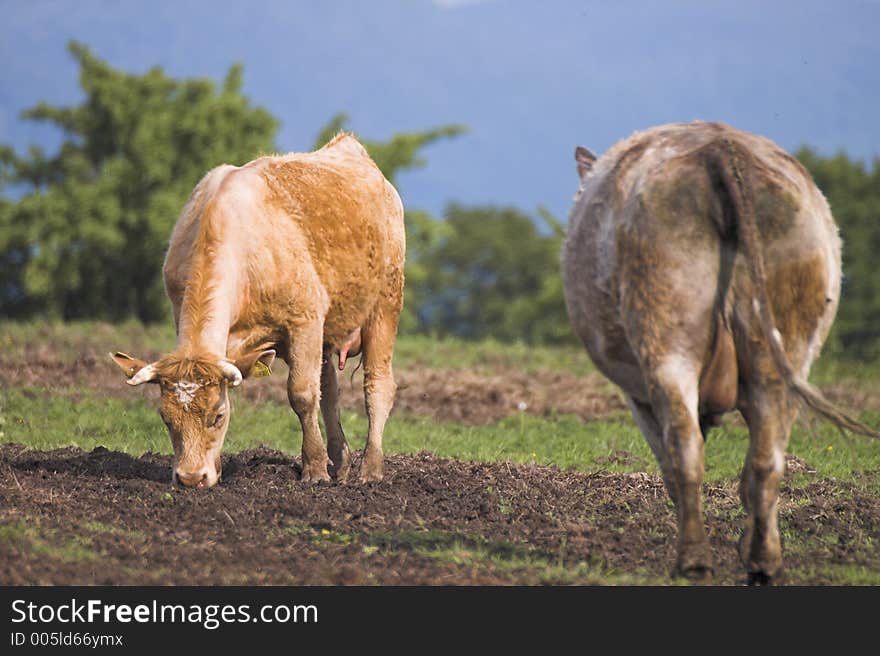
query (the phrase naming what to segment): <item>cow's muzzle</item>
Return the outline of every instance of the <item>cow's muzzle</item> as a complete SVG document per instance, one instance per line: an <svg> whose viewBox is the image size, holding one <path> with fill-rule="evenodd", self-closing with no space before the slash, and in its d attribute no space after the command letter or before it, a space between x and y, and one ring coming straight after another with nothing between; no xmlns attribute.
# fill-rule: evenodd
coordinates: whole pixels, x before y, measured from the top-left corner
<svg viewBox="0 0 880 656"><path fill-rule="evenodd" d="M174 471L176 481L186 487L205 488L213 486L220 478L206 467L195 471L188 471L178 468Z"/></svg>

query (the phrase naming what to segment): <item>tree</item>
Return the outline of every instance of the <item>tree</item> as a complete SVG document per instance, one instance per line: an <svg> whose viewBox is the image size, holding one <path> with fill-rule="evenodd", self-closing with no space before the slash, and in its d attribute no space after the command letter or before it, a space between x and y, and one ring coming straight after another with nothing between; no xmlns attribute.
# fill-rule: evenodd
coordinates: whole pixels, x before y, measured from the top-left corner
<svg viewBox="0 0 880 656"><path fill-rule="evenodd" d="M513 208L482 207L470 208L451 203L446 212L446 224L436 243L426 255L426 274L422 296L428 300L418 311L422 324L438 334L450 334L469 339L479 339L491 336L498 339L556 343L572 340L562 292L559 257L563 234L562 226L546 211L541 211L541 219L551 229L542 233L534 219Z"/></svg>
<svg viewBox="0 0 880 656"><path fill-rule="evenodd" d="M52 123L66 135L58 153L50 157L35 146L22 158L7 146L0 149L0 183L23 185L28 191L15 203L5 198L0 205L0 312L4 316L42 315L61 319L94 318L113 320L134 317L146 322L162 319L168 312L160 271L170 231L190 191L205 172L222 162L241 164L272 148L279 122L263 108L253 106L241 92L242 66L232 65L220 89L209 79L174 80L155 67L140 76L119 71L94 56L87 47L73 41L68 48L80 66L80 84L86 96L82 104L72 107L54 107L42 102L24 113L23 118Z"/></svg>
<svg viewBox="0 0 880 656"><path fill-rule="evenodd" d="M171 229L192 188L207 171L222 163L241 164L276 148L273 143L279 123L265 108L255 107L241 94L242 66L232 65L220 89L209 79L173 80L156 67L141 76L122 72L95 57L84 45L74 42L68 47L80 66L80 84L87 98L76 107L54 107L42 102L22 115L27 119L48 122L60 128L66 136L57 154L48 156L36 146L22 157L8 147L0 147L0 190L11 184L27 190L16 202L0 196L0 315L14 317L40 316L63 319L98 318L112 321L133 317L148 323L165 318L169 310L161 278L161 266ZM419 150L436 140L461 134L465 127L451 124L426 131L394 134L388 142L362 141L386 176L393 181L397 172L425 165ZM428 225L419 212L409 212L406 219L414 223L409 262L416 262L429 234L419 235L419 227ZM320 146L348 124L348 116L340 113L328 123L317 138ZM411 264L407 270L415 282L420 278L419 264ZM402 327L415 326L413 315L405 313Z"/></svg>
<svg viewBox="0 0 880 656"><path fill-rule="evenodd" d="M816 183L828 200L834 217L840 229L843 242L843 264L844 280L838 315L829 342L832 347L837 346L852 356L860 357L876 355L880 349L880 271L876 264L877 254L880 250L880 159L875 159L870 170L862 163L852 160L843 152L829 158L823 158L807 146L796 152L798 158L811 173Z"/></svg>

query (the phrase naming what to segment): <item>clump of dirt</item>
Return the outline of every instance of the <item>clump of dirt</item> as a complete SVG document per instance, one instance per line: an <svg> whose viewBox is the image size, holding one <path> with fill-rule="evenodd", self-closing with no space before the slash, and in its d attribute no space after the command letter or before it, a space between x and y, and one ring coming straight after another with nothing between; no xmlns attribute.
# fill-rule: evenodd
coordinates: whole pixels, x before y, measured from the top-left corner
<svg viewBox="0 0 880 656"><path fill-rule="evenodd" d="M386 480L376 484L305 485L299 482L300 461L279 451L261 447L224 457L223 482L211 490L189 490L170 486L170 457L151 453L138 458L100 448L87 452L74 448L44 452L0 444L0 584L242 584L309 584L458 585L629 582L665 582L674 559L675 518L660 479L647 474L586 473L543 466L456 461L427 454L386 456ZM782 530L799 538L785 556L795 584L821 584L829 581L817 562L880 570L880 554L869 546L880 540L880 501L846 483L823 481L793 490L784 485L781 507ZM716 560L716 583L740 583L744 577L737 556L739 501L732 485L705 487L707 525Z"/></svg>
<svg viewBox="0 0 880 656"><path fill-rule="evenodd" d="M817 470L808 464L807 462L800 458L791 454L785 454L785 474L798 473L813 475L817 474Z"/></svg>

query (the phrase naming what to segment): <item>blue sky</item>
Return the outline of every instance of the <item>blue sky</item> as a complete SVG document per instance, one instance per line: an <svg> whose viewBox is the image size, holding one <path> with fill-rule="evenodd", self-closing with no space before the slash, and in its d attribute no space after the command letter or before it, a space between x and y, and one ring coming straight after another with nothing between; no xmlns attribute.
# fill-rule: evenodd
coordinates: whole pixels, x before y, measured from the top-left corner
<svg viewBox="0 0 880 656"><path fill-rule="evenodd" d="M69 38L78 39L115 67L138 72L158 64L173 76L222 78L232 61L245 64L245 94L282 120L277 144L284 151L308 149L322 125L339 110L350 113L352 129L370 138L447 123L464 123L471 129L466 135L427 148L428 167L402 176L399 183L405 204L441 214L446 202L506 204L531 212L540 204L564 218L576 186L573 146L583 143L598 153L634 131L669 121L720 120L770 137L789 150L808 143L827 155L841 149L862 160L880 156L880 2L872 0L762 2L755 0L621 2L484 0L255 1L244 3L154 0L150 3L103 0L0 0L0 62L0 141L22 149L33 142L51 145L59 138L52 131L18 120L21 110L42 100L65 105L79 101L76 66L65 49Z"/></svg>

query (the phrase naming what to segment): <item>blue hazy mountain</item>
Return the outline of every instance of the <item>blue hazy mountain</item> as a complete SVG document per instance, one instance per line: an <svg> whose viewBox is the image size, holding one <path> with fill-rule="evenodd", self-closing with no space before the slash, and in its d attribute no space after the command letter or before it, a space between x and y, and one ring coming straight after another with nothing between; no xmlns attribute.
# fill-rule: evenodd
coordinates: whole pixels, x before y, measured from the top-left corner
<svg viewBox="0 0 880 656"><path fill-rule="evenodd" d="M318 130L337 111L349 112L353 130L371 138L453 122L469 125L469 134L427 148L428 167L400 177L404 203L440 214L446 201L510 204L531 212L541 203L564 218L576 187L572 149L582 143L598 153L635 130L670 121L719 120L766 135L790 150L809 143L826 155L841 149L860 159L880 155L880 37L880 4L876 0L763 2L754 0L635 2L476 0L252 1L247 3L155 0L149 3L102 0L0 0L0 59L0 141L22 149L33 142L51 147L59 138L54 131L18 120L19 112L41 100L67 105L80 100L76 67L65 46L70 39L82 41L115 67L141 72L157 64L173 76L222 78L233 61L244 63L246 95L283 121L277 144L284 150L309 150Z"/></svg>

